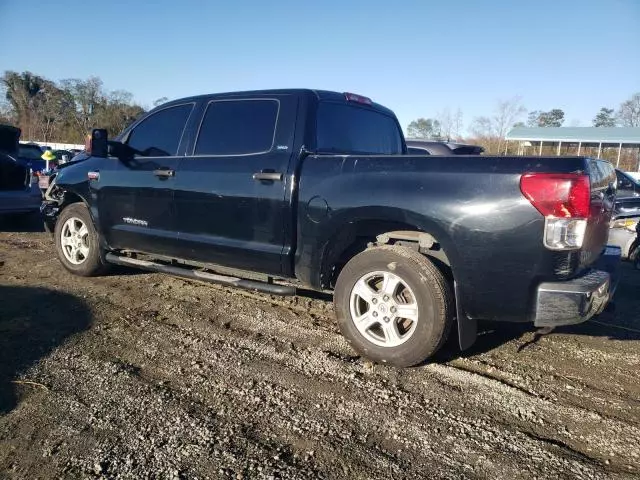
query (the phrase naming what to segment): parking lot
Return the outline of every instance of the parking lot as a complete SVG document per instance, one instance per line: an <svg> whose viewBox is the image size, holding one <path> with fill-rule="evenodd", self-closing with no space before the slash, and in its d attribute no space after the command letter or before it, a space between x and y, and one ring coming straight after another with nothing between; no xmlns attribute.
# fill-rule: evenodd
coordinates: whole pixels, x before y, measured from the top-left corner
<svg viewBox="0 0 640 480"><path fill-rule="evenodd" d="M65 272L55 257L51 238L43 232L4 225L0 238L0 475L4 478L488 478L637 478L640 471L640 273L624 265L615 313L606 313L587 323L536 336L531 325L481 323L481 336L471 350L461 354L452 340L435 361L421 367L401 370L369 363L356 356L336 330L330 299L316 295L282 298L202 284L166 276L121 270L103 278L79 278Z"/></svg>

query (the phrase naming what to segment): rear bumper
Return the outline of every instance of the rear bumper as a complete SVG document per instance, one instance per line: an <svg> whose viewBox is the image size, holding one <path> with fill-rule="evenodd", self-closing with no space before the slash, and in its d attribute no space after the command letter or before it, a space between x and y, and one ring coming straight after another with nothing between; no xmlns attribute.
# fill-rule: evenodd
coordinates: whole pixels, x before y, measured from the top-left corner
<svg viewBox="0 0 640 480"><path fill-rule="evenodd" d="M602 312L613 296L618 283L621 252L619 247L609 245L597 263L593 268L584 275L572 280L557 282L545 282L539 285L536 298L536 310L534 324L540 327L551 327L581 323Z"/></svg>

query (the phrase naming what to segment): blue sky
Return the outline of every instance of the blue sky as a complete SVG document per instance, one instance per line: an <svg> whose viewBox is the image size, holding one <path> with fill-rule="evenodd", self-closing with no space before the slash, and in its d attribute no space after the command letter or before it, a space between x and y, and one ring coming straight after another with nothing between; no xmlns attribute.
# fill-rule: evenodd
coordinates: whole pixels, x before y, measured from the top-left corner
<svg viewBox="0 0 640 480"><path fill-rule="evenodd" d="M576 120L587 126L601 106L615 107L640 89L640 0L432 1L387 0L263 1L208 1L64 0L48 1L0 0L0 29L3 39L0 51L0 70L28 70L54 80L100 76L109 90L124 89L132 92L138 101L148 106L159 97L177 98L194 94L260 88L307 87L361 93L395 110L404 128L414 118L433 116L447 107L463 110L465 125L478 115L490 114L497 100L519 95L528 110L565 109L567 126Z"/></svg>

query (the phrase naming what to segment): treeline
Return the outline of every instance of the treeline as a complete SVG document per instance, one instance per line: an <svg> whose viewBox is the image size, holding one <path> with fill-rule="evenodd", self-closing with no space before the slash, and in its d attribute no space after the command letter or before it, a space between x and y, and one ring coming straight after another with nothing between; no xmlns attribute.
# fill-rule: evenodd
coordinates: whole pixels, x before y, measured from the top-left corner
<svg viewBox="0 0 640 480"><path fill-rule="evenodd" d="M528 111L524 106L520 97L515 97L507 100L498 101L491 115L475 117L468 126L466 136L463 130L463 122L462 113L459 108L454 114L448 109L429 118L420 118L413 121L409 124L406 132L408 137L418 138L463 140L483 145L488 153L497 154L505 153L505 136L513 127L559 127L565 125L565 112L559 108L554 108L547 111ZM620 104L617 109L606 107L602 107L593 117L591 126L600 127L640 127L640 91ZM574 124L570 126L580 126Z"/></svg>
<svg viewBox="0 0 640 480"><path fill-rule="evenodd" d="M67 79L55 82L30 72L5 71L0 80L0 90L3 99L0 103L0 123L9 123L22 129L22 139L66 143L83 143L87 133L94 127L106 128L111 136L115 135L145 111L143 107L135 103L131 93L121 90L107 91L99 77L90 77L86 80L78 79Z"/></svg>

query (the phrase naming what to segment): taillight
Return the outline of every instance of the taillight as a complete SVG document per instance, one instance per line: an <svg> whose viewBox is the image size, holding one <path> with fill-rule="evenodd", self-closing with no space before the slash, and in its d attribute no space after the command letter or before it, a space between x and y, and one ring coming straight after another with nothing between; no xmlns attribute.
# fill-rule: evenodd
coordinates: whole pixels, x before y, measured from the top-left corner
<svg viewBox="0 0 640 480"><path fill-rule="evenodd" d="M522 176L520 182L520 188L522 193L545 218L544 244L547 248L555 250L569 250L582 248L588 219L590 215L590 179L586 174L528 173Z"/></svg>

